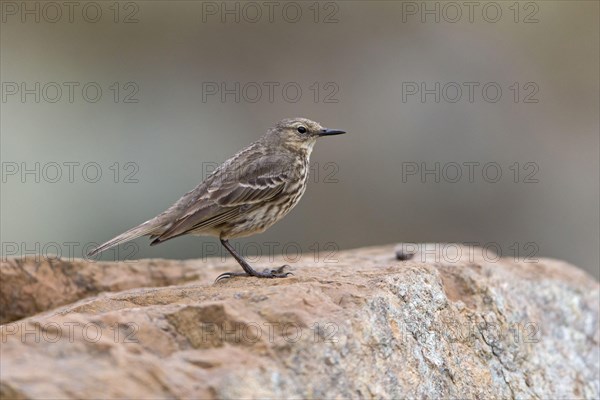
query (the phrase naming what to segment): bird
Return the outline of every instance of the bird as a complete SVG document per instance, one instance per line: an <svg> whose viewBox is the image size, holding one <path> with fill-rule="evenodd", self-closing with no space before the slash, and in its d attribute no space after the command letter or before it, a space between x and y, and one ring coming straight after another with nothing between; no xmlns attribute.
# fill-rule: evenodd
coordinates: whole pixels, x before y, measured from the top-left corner
<svg viewBox="0 0 600 400"><path fill-rule="evenodd" d="M234 248L228 240L245 237L263 232L284 217L298 204L306 189L309 176L309 162L311 153L318 138L347 133L342 130L325 128L316 122L305 118L288 118L280 121L257 140L231 157L214 170L205 180L184 195L165 211L145 222L132 228L88 252L89 258L112 247L143 236L149 236L152 246L183 235L206 236L218 237L222 245L240 265L244 272L227 272L218 276L215 282L238 276L262 278L283 278L294 274L284 271L287 265L274 269L255 270Z"/></svg>

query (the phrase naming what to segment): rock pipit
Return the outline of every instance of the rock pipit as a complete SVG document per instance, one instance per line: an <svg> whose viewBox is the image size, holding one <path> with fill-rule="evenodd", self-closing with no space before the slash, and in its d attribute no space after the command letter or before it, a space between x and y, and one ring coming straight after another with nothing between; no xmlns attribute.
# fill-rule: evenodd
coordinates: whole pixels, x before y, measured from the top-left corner
<svg viewBox="0 0 600 400"><path fill-rule="evenodd" d="M346 133L340 130L326 129L316 122L303 118L283 119L259 139L223 163L203 182L182 197L164 212L114 238L88 253L91 256L109 248L142 236L150 236L152 246L185 234L219 237L222 244L237 261L245 272L229 272L220 275L217 280L234 276L252 276L262 278L282 278L291 274L283 271L285 265L275 270L256 271L232 247L228 240L263 232L282 218L298 203L306 188L309 174L309 158L317 138Z"/></svg>

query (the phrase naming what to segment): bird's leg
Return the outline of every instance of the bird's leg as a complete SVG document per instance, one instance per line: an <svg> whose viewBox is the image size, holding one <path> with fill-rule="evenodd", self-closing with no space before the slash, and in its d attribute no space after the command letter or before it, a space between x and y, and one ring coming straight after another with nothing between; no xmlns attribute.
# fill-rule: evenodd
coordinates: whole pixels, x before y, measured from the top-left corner
<svg viewBox="0 0 600 400"><path fill-rule="evenodd" d="M226 239L220 239L222 244L241 266L245 272L244 273L238 272L227 272L218 276L215 282L224 279L236 276L251 276L261 278L283 278L293 274L290 272L283 272L284 268L289 266L284 265L279 268L274 270L266 269L262 272L259 272L253 269L244 259L241 255L240 256Z"/></svg>

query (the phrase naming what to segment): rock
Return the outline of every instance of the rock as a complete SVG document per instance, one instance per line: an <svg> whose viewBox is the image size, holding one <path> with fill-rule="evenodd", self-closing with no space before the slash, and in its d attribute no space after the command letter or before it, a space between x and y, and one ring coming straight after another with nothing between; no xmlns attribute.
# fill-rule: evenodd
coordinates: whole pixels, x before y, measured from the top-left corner
<svg viewBox="0 0 600 400"><path fill-rule="evenodd" d="M458 259L438 250L411 249L409 260L399 261L392 245L341 252L329 263L308 256L293 265L294 277L270 280L240 277L212 285L218 273L239 268L232 260L192 260L187 262L142 260L136 263L88 263L80 261L39 265L27 259L2 265L2 277L14 275L10 285L3 282L2 307L12 301L22 304L20 315L46 309L43 313L0 326L2 345L0 392L2 398L489 398L596 398L600 397L599 332L599 283L584 272L563 262L547 259L532 263L487 256L479 249L462 250ZM29 307L37 291L47 291L39 305ZM17 264L32 277L25 281L14 269ZM165 287L130 288L134 285L174 285ZM47 308L76 299L80 300L52 309ZM89 285L76 284L81 275ZM51 290L55 290L58 303L51 300ZM31 284L28 290L12 285ZM11 310L10 319L20 314ZM282 265L282 259L268 265Z"/></svg>
<svg viewBox="0 0 600 400"><path fill-rule="evenodd" d="M173 285L199 279L207 272L200 268L197 261L153 260L144 260L140 262L97 262L78 259L69 261L52 258L36 257L19 258L9 258L0 263L0 324L20 319L103 292L113 292L132 288Z"/></svg>

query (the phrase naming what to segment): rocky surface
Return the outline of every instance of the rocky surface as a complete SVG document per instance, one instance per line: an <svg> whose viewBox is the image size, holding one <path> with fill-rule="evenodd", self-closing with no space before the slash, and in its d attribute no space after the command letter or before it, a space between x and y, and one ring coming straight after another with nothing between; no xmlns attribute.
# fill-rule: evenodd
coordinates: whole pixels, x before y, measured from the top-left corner
<svg viewBox="0 0 600 400"><path fill-rule="evenodd" d="M51 257L17 257L7 259L0 263L0 324L20 319L103 292L115 292L132 288L165 286L183 283L204 277L208 271L200 268L197 261L155 260L145 260L141 262L97 262L79 259L71 260L62 260Z"/></svg>
<svg viewBox="0 0 600 400"><path fill-rule="evenodd" d="M232 260L194 260L188 261L144 260L134 263L89 263L84 261L41 263L29 259L8 261L2 265L2 318L9 322L1 326L0 392L1 398L497 398L596 398L600 397L599 334L599 283L582 271L563 262L543 258L535 263L493 257L479 249L459 248L459 257L440 244L425 251L404 248L397 260L393 246L360 249L338 253L329 263L306 256L292 266L293 278L269 280L238 278L212 284L218 273L239 268ZM13 319L47 310L20 320ZM260 263L276 266L284 262Z"/></svg>

